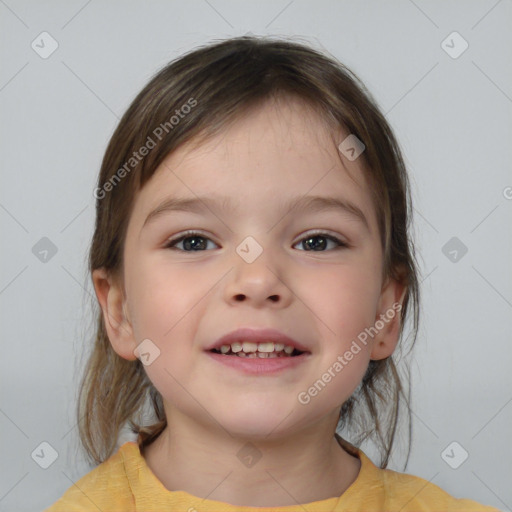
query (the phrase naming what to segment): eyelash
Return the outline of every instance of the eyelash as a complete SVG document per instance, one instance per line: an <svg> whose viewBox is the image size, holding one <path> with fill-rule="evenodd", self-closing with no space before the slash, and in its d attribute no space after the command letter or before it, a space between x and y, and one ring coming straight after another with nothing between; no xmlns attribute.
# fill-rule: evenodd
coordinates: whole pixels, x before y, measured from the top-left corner
<svg viewBox="0 0 512 512"><path fill-rule="evenodd" d="M187 253L204 252L207 250L199 251L186 251L182 249L178 249L174 246L178 243L190 237L198 236L207 240L213 241L201 232L192 230L188 230L178 237L167 241L164 248ZM294 245L308 238L318 237L322 236L328 240L336 243L339 245L333 250L338 250L349 247L349 244L334 236L322 231L316 231L308 233L300 239ZM330 252L328 251L302 251L305 252Z"/></svg>

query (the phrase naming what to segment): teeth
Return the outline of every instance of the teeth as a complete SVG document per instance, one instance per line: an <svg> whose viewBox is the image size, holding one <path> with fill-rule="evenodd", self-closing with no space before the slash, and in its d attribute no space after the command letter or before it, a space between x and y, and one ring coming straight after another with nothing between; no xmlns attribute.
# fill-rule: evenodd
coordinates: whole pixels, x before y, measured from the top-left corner
<svg viewBox="0 0 512 512"><path fill-rule="evenodd" d="M222 345L219 350L222 354L226 354L230 352L237 354L242 357L259 357L263 358L268 357L278 357L278 353L284 351L286 355L290 355L294 352L294 347L286 345L282 343L265 342L259 343L244 341L243 343L235 342L230 345Z"/></svg>
<svg viewBox="0 0 512 512"><path fill-rule="evenodd" d="M231 344L231 348L232 352L237 353L241 351L242 351L242 344L238 342L234 342L236 343Z"/></svg>
<svg viewBox="0 0 512 512"><path fill-rule="evenodd" d="M249 342L244 341L242 345L243 351L246 353L252 352L253 353L257 351L258 349L258 345L257 343Z"/></svg>
<svg viewBox="0 0 512 512"><path fill-rule="evenodd" d="M258 351L260 352L269 353L274 351L274 343L270 342L265 342L267 343L259 343L258 346Z"/></svg>

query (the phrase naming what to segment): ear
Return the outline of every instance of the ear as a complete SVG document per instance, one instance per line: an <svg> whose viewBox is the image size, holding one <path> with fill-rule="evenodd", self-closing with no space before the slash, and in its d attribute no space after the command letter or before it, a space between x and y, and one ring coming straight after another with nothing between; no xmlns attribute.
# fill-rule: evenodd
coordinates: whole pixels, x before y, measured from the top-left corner
<svg viewBox="0 0 512 512"><path fill-rule="evenodd" d="M391 355L394 351L398 342L401 319L401 314L403 302L407 290L407 286L393 278L389 277L382 288L375 320L375 325L379 330L375 337L370 359L375 360L383 359Z"/></svg>
<svg viewBox="0 0 512 512"><path fill-rule="evenodd" d="M137 358L134 353L136 345L132 327L127 312L123 291L119 282L115 279L103 268L92 271L92 278L97 298L101 307L105 326L109 340L115 352L124 359L133 360Z"/></svg>

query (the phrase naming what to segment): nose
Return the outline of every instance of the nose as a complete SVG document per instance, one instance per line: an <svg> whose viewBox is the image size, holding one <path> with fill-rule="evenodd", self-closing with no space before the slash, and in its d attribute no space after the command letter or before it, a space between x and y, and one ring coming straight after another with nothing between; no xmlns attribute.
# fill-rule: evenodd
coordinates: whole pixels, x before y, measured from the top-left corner
<svg viewBox="0 0 512 512"><path fill-rule="evenodd" d="M225 289L225 297L228 302L235 303L246 301L254 307L263 307L274 304L285 307L291 302L293 295L282 267L276 259L271 256L270 251L264 251L255 261L248 263L237 255L235 259L234 267L228 278L228 283Z"/></svg>

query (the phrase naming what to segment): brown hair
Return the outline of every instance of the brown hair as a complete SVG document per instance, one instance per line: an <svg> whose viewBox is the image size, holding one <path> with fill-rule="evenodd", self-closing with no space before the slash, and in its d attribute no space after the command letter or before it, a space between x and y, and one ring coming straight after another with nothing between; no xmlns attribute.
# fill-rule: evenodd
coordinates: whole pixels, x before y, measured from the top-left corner
<svg viewBox="0 0 512 512"><path fill-rule="evenodd" d="M194 50L167 65L154 76L133 101L119 123L108 145L102 163L96 191L96 224L89 255L89 272L104 267L114 278L123 276L123 249L126 232L136 193L148 182L163 159L171 152L188 141L199 143L218 133L252 109L273 98L297 98L314 109L331 127L343 127L360 139L366 147L361 157L374 200L383 248L383 274L406 284L407 290L401 310L400 338L403 338L404 322L413 305L413 346L418 332L419 290L413 245L408 234L411 214L409 182L399 147L390 127L360 80L335 58L296 41L264 37L244 36L214 42ZM84 371L79 391L77 415L81 442L90 458L99 464L114 452L122 429L127 425L137 434L140 450L154 441L167 425L161 396L149 380L139 359L130 362L117 355L110 344L101 314L98 310L95 340ZM381 468L387 466L398 424L400 401L405 398L409 429L409 453L411 432L410 396L404 396L402 382L395 364L396 353L386 359L370 362L360 386L340 409L338 429L355 427L351 442L357 446L366 439L374 440L382 455ZM147 406L154 416L152 423L144 426L140 415ZM145 157L135 162L132 155L144 146L151 148Z"/></svg>

